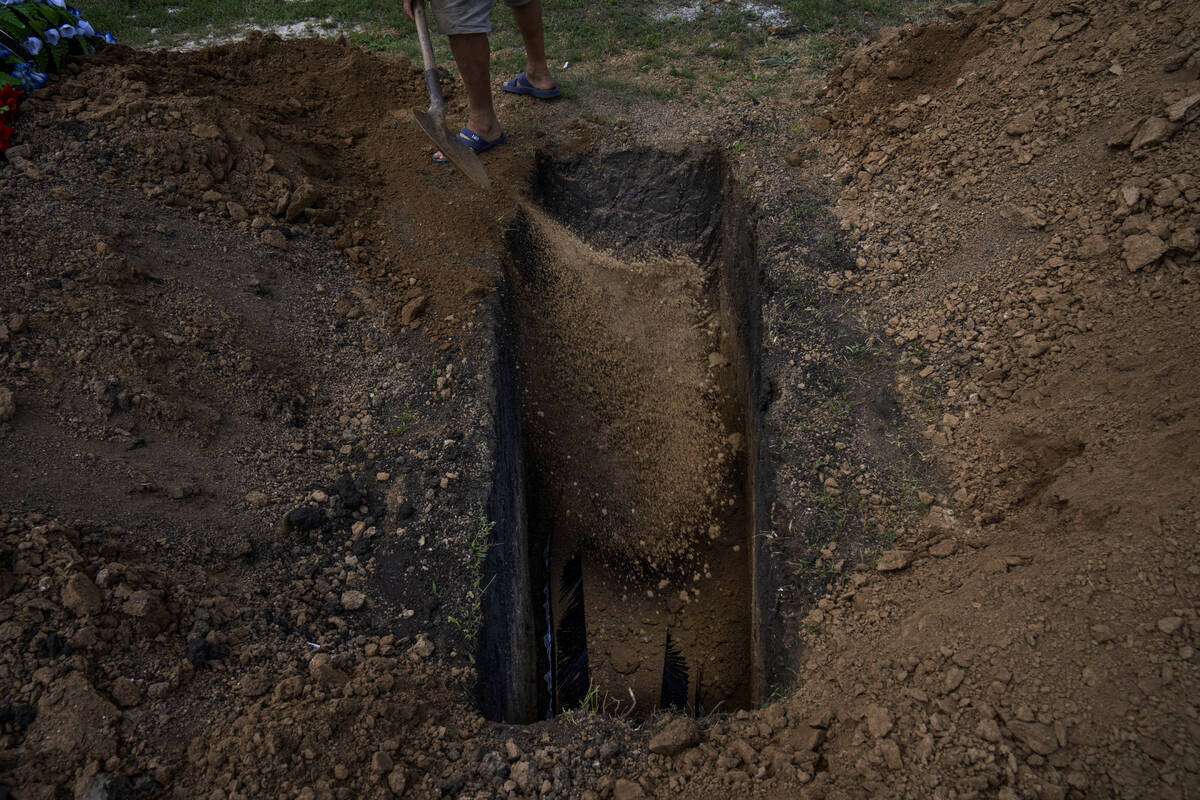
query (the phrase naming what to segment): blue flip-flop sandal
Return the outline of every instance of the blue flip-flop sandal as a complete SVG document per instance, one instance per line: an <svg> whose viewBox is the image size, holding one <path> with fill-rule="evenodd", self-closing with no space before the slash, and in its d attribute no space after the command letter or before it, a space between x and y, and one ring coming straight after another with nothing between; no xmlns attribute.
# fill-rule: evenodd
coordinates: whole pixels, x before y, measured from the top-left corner
<svg viewBox="0 0 1200 800"><path fill-rule="evenodd" d="M540 89L532 85L528 79L524 71L502 85L501 90L516 94L530 95L536 98L546 100L557 98L561 93L557 86L550 89Z"/></svg>
<svg viewBox="0 0 1200 800"><path fill-rule="evenodd" d="M479 154L499 146L506 142L506 133L502 131L498 138L489 142L465 126L463 126L458 134L458 138L471 149L474 153ZM432 159L434 163L446 164L450 161L444 157L440 158L434 156Z"/></svg>

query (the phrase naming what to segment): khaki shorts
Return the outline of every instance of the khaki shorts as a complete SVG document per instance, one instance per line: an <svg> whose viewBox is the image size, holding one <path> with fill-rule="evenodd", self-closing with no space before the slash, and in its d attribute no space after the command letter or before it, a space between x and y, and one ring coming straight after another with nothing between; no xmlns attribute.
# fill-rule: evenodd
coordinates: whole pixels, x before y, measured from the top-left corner
<svg viewBox="0 0 1200 800"><path fill-rule="evenodd" d="M448 35L483 33L491 33L490 15L495 0L432 0L432 4L437 28L440 33ZM531 0L504 0L505 6L516 7L527 3Z"/></svg>

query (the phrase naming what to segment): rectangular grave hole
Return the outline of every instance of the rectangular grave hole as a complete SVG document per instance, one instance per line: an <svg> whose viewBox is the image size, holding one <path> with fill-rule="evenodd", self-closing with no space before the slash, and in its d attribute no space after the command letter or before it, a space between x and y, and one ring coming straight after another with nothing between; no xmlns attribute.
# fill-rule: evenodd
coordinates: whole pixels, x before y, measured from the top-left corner
<svg viewBox="0 0 1200 800"><path fill-rule="evenodd" d="M489 718L526 723L579 707L641 717L665 707L701 714L747 707L765 694L759 667L764 638L755 579L755 520L763 516L755 480L761 469L758 447L758 287L751 228L717 154L687 158L652 152L627 152L600 159L539 159L532 202L523 206L509 230L497 417L499 456L490 510L496 544L489 553L479 654L480 704Z"/></svg>

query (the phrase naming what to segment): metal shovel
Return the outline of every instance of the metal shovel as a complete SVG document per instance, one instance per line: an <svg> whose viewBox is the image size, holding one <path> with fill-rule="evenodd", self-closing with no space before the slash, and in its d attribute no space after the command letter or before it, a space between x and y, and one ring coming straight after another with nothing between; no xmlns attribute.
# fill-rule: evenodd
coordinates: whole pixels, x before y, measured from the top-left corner
<svg viewBox="0 0 1200 800"><path fill-rule="evenodd" d="M416 0L413 4L413 14L421 46L425 76L431 102L428 112L413 108L413 115L420 126L446 158L465 174L470 181L484 189L488 188L488 178L483 166L475 152L445 126L445 105L440 86L439 78L425 16L425 4L423 0Z"/></svg>

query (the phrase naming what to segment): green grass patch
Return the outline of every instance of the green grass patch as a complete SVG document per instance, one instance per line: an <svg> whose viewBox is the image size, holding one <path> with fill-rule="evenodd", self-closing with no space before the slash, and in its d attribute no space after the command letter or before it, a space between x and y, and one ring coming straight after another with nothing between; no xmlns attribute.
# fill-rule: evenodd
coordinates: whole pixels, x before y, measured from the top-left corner
<svg viewBox="0 0 1200 800"><path fill-rule="evenodd" d="M311 21L315 24L325 23L342 27L413 29L400 4L393 0L212 0L97 0L84 6L84 13L96 30L112 32L121 41L138 47L153 42L167 43L200 35L223 32L245 25L266 27Z"/></svg>
<svg viewBox="0 0 1200 800"><path fill-rule="evenodd" d="M651 3L629 3L616 0L563 0L546 6L544 16L547 52L567 96L586 101L594 91L627 107L635 103L679 101L704 103L741 97L757 100L779 96L814 70L826 69L849 43L870 29L939 7L944 0L784 0L765 6L780 16L763 17L751 8L734 2L693 4L675 0ZM84 9L96 29L111 31L122 41L135 46L175 44L214 36L235 35L243 27L271 28L311 22L314 35L340 29L353 41L374 51L420 60L414 26L395 0L97 0ZM496 79L519 72L525 66L521 38L511 14L499 3L493 13L492 58ZM434 33L435 53L440 64L453 67L446 37Z"/></svg>

